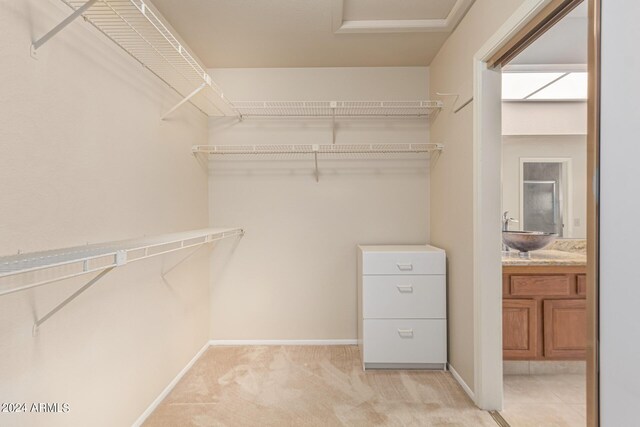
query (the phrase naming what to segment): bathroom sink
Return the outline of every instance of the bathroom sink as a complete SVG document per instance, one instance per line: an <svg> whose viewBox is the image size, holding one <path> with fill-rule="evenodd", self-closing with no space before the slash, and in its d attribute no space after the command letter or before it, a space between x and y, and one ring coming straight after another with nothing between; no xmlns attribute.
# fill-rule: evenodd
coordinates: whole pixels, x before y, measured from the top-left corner
<svg viewBox="0 0 640 427"><path fill-rule="evenodd" d="M528 257L528 252L541 249L549 245L556 239L558 235L554 233L549 233L533 231L502 231L502 240L504 244L513 249L520 251L520 256L524 257Z"/></svg>

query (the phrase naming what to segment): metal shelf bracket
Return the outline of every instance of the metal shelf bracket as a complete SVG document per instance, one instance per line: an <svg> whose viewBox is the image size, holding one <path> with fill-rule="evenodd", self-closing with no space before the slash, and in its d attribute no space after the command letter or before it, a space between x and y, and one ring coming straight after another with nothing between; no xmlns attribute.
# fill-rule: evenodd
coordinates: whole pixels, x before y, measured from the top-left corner
<svg viewBox="0 0 640 427"><path fill-rule="evenodd" d="M85 4L76 10L55 27L36 41L32 43L31 48L31 56L37 59L37 50L49 40L62 30L77 18L86 12L97 0L88 0Z"/></svg>
<svg viewBox="0 0 640 427"><path fill-rule="evenodd" d="M34 323L32 331L32 334L35 338L39 333L39 327L45 322L67 305L85 291L105 276L116 267L108 267L97 275L62 302Z"/></svg>
<svg viewBox="0 0 640 427"><path fill-rule="evenodd" d="M337 102L333 100L330 104L330 107L332 111L332 144L335 144L336 140L336 122L335 117L336 119L336 114Z"/></svg>
<svg viewBox="0 0 640 427"><path fill-rule="evenodd" d="M206 87L206 83L202 83L199 87L189 94L173 107L168 111L161 117L161 120L166 120L166 118L188 101Z"/></svg>
<svg viewBox="0 0 640 427"><path fill-rule="evenodd" d="M319 145L312 145L312 150L314 154L315 172L315 176L316 182L319 182L319 176L318 161L318 157Z"/></svg>

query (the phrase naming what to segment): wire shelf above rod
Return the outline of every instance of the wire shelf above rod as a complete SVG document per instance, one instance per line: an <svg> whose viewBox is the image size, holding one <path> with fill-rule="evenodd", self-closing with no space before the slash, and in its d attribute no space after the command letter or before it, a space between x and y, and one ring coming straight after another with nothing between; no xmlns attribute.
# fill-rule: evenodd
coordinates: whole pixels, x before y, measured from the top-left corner
<svg viewBox="0 0 640 427"><path fill-rule="evenodd" d="M131 262L187 248L201 245L228 237L244 235L243 229L238 228L211 228L205 229L111 242L0 257L0 296L20 291L86 274L124 265ZM28 275L22 280L17 284L6 281L18 275ZM50 270L45 277L39 277L38 273L44 270Z"/></svg>
<svg viewBox="0 0 640 427"><path fill-rule="evenodd" d="M208 116L234 116L238 115L224 95L221 89L214 83L209 75L183 44L176 38L163 22L162 17L143 0L60 0L72 9L74 13L51 31L32 44L32 53L35 57L40 47L78 16L82 17L182 96L183 100L171 112L186 101L190 102Z"/></svg>
<svg viewBox="0 0 640 427"><path fill-rule="evenodd" d="M399 143L391 144L309 144L265 145L204 145L194 146L192 150L194 154L201 153L216 157L224 156L237 155L255 156L260 155L305 154L312 155L316 154L323 155L356 154L414 154L427 153L435 151L441 151L445 148L442 144L428 143L417 143L413 144Z"/></svg>
<svg viewBox="0 0 640 427"><path fill-rule="evenodd" d="M279 101L253 101L233 102L233 106L243 118L248 117L428 117L438 112L443 106L442 101L415 100L417 101Z"/></svg>
<svg viewBox="0 0 640 427"><path fill-rule="evenodd" d="M202 153L208 155L210 159L215 160L221 159L226 160L259 159L262 155L268 158L310 158L314 159L315 179L319 183L319 171L318 162L319 158L328 158L337 159L344 158L365 160L370 159L392 159L394 155L416 155L425 156L432 152L442 152L444 148L443 144L425 143L408 144L404 143L394 143L392 144L295 144L281 145L208 145L194 146L192 150L195 156Z"/></svg>

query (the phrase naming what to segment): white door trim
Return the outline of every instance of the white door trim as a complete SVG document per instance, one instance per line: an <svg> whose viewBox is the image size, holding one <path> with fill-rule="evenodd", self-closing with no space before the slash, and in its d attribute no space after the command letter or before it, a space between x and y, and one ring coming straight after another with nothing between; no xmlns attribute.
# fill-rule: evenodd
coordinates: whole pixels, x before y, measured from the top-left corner
<svg viewBox="0 0 640 427"><path fill-rule="evenodd" d="M501 148L496 149L496 144L501 141L501 90L495 87L495 72L487 69L486 61L544 8L552 0L526 0L515 12L483 46L474 56L474 96L473 153L474 185L473 192L474 244L474 361L474 393L476 405L485 410L501 410L503 402L502 355L502 322L501 263L500 250L501 232L499 215L501 206L500 173L494 166L501 163Z"/></svg>

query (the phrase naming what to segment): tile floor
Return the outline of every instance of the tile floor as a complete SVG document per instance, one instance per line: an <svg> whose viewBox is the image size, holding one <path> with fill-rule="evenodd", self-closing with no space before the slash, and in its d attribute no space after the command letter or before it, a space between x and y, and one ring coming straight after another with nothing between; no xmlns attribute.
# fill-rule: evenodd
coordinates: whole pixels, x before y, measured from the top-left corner
<svg viewBox="0 0 640 427"><path fill-rule="evenodd" d="M448 372L426 371L362 371L358 349L354 346L257 346L253 347L210 347L147 420L145 426L381 426L496 427L496 423L487 412L478 409Z"/></svg>
<svg viewBox="0 0 640 427"><path fill-rule="evenodd" d="M584 374L545 374L541 375L504 375L504 410L500 413L506 421L513 427L584 427L586 423L586 378Z"/></svg>

